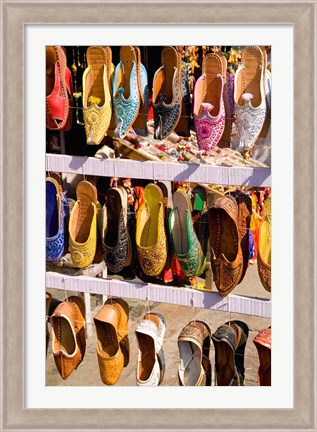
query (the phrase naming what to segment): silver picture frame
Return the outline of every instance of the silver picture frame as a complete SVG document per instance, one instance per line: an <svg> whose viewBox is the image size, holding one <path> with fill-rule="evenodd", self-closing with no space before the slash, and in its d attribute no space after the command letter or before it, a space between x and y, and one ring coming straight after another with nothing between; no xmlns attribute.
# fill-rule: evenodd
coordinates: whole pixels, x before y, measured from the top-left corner
<svg viewBox="0 0 317 432"><path fill-rule="evenodd" d="M1 424L1 431L60 431L73 429L83 431L103 430L118 431L166 431L170 430L213 431L221 430L232 431L278 431L283 430L316 431L316 206L316 1L263 1L259 2L239 1L222 2L214 1L168 1L88 2L66 1L58 3L48 1L26 2L3 0L1 4L1 234ZM24 28L28 23L57 24L115 23L130 24L158 23L163 24L291 24L294 29L294 256L294 375L294 407L290 409L222 409L173 409L173 415L166 415L166 409L79 409L25 409L24 404L24 355L26 347L24 340L24 279L25 275L24 256L24 207L26 199L24 189L24 163L27 153L24 143L24 103L17 103L17 95L22 99L24 92Z"/></svg>

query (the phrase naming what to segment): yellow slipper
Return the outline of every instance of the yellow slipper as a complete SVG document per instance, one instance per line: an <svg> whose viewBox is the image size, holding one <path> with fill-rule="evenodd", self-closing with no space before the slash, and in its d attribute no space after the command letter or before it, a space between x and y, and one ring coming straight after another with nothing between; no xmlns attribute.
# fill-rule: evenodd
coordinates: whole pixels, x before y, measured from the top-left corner
<svg viewBox="0 0 317 432"><path fill-rule="evenodd" d="M106 134L109 127L112 113L112 108L110 88L111 58L111 52L110 48L99 46L92 46L87 48L87 60L88 66L84 72L83 77L83 112L87 143L96 145L100 144Z"/></svg>
<svg viewBox="0 0 317 432"><path fill-rule="evenodd" d="M97 200L97 191L94 185L87 181L81 181L77 186L76 190L77 200L70 215L69 230L70 252L72 261L75 266L81 268L89 266L93 261L97 248L97 237L98 225L102 210L101 206Z"/></svg>
<svg viewBox="0 0 317 432"><path fill-rule="evenodd" d="M271 197L267 198L264 207L265 207L264 214L265 214L260 224L259 230L258 249L258 259L257 261L259 277L263 286L267 291L271 292Z"/></svg>
<svg viewBox="0 0 317 432"><path fill-rule="evenodd" d="M159 276L165 265L167 257L167 240L165 231L164 220L165 215L164 196L160 187L154 184L149 184L145 187L144 194L144 202L139 209L137 214L136 233L136 240L137 252L140 265L145 274L149 276Z"/></svg>

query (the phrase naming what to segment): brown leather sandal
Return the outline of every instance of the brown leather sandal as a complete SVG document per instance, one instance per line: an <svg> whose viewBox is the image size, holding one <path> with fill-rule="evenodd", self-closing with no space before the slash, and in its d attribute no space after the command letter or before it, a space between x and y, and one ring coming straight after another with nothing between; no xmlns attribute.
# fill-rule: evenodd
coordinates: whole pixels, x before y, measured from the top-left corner
<svg viewBox="0 0 317 432"><path fill-rule="evenodd" d="M260 331L253 341L257 349L259 356L259 361L260 363L258 373L258 382L260 386L271 386L271 328Z"/></svg>

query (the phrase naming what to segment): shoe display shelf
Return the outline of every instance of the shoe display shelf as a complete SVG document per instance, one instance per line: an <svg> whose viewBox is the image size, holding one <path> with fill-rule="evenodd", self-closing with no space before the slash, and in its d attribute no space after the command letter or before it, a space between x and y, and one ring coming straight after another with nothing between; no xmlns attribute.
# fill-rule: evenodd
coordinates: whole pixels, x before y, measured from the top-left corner
<svg viewBox="0 0 317 432"><path fill-rule="evenodd" d="M46 154L46 170L67 173L82 175L92 175L104 177L135 178L139 179L171 181L181 181L208 184L231 185L262 187L271 187L271 169L266 167L250 166L250 161L247 166L236 167L219 165L213 166L203 164L191 163L166 163L155 161L143 161L124 159L104 159L94 157Z"/></svg>
<svg viewBox="0 0 317 432"><path fill-rule="evenodd" d="M141 300L149 302L159 302L198 308L265 317L271 317L271 300L269 299L230 294L226 297L220 296L217 291L210 291L194 289L189 287L180 287L106 278L106 269L94 266L86 271L78 273L73 269L48 265L46 273L46 287L61 290L83 293L87 309L90 310L90 293L104 296L114 296ZM120 159L101 159L92 157L46 154L46 170L58 172L65 174L92 175L104 177L123 177L153 180L197 182L195 183L249 186L256 187L271 187L271 169L257 166L232 167L197 164L166 163L151 161L143 161ZM87 317L87 322L91 321L92 317Z"/></svg>

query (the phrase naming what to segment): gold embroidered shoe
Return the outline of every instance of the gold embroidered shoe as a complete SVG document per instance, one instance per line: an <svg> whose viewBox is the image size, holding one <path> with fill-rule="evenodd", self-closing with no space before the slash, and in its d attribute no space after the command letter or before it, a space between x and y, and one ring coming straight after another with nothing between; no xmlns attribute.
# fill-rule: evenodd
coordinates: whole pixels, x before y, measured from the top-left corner
<svg viewBox="0 0 317 432"><path fill-rule="evenodd" d="M96 145L100 144L106 134L110 124L112 109L110 86L111 64L112 56L110 47L92 46L87 48L87 62L88 66L84 72L83 77L83 112L87 143Z"/></svg>
<svg viewBox="0 0 317 432"><path fill-rule="evenodd" d="M164 202L164 196L160 187L154 184L149 184L145 187L144 194L144 202L139 209L137 214L136 235L136 240L137 252L140 265L144 273L149 276L159 276L165 265L167 257L167 242L164 223L164 211L165 207Z"/></svg>
<svg viewBox="0 0 317 432"><path fill-rule="evenodd" d="M77 186L76 190L77 200L73 208L70 216L69 227L70 252L72 261L75 266L81 268L89 266L93 262L97 249L97 236L99 233L99 228L102 208L97 200L97 191L94 185L87 181L81 181Z"/></svg>
<svg viewBox="0 0 317 432"><path fill-rule="evenodd" d="M239 231L238 226L238 204L232 196L224 196L217 199L213 207L209 211L208 217L210 242L210 256L212 269L216 286L221 296L227 296L236 286L239 282L241 278L243 270L243 256L241 248Z"/></svg>

